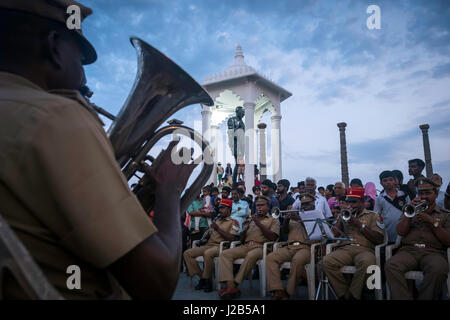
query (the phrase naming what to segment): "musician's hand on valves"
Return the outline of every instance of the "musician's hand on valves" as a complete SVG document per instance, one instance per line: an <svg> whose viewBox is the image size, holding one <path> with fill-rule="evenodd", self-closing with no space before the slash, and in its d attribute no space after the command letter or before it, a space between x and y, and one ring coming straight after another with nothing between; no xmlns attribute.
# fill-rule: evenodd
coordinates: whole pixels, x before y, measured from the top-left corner
<svg viewBox="0 0 450 320"><path fill-rule="evenodd" d="M422 202L423 201L419 198L418 197L414 198L411 202L411 203L413 206L417 206L418 204Z"/></svg>
<svg viewBox="0 0 450 320"><path fill-rule="evenodd" d="M348 223L358 228L361 228L362 226L362 224L360 220L352 215L351 214L350 220L349 218Z"/></svg>
<svg viewBox="0 0 450 320"><path fill-rule="evenodd" d="M416 215L416 218L419 223L427 223L431 225L434 223L434 219L428 214L422 213Z"/></svg>
<svg viewBox="0 0 450 320"><path fill-rule="evenodd" d="M178 151L174 150L179 141L172 141L166 150L163 150L153 162L151 166L145 163L141 163L145 172L149 177L153 186L154 184L155 192L161 195L171 194L179 196L183 191L192 172L196 168L198 162L194 160L194 163L186 164L182 163L177 165L172 159L172 153ZM180 150L179 153L183 151L184 150Z"/></svg>

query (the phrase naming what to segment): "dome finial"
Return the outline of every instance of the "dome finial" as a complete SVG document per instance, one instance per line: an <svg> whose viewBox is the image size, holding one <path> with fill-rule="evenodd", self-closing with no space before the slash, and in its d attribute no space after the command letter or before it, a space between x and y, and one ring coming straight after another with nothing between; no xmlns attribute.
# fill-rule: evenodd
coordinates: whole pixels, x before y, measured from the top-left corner
<svg viewBox="0 0 450 320"><path fill-rule="evenodd" d="M239 44L238 44L236 49L235 58L235 65L244 65L244 57L241 45Z"/></svg>

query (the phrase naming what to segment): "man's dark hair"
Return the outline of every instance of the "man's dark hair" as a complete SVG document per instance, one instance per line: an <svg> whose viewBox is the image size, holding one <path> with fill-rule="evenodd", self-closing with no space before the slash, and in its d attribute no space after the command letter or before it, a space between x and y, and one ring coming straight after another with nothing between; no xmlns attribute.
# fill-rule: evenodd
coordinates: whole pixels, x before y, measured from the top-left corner
<svg viewBox="0 0 450 320"><path fill-rule="evenodd" d="M404 178L402 172L399 170L392 170L392 172L395 178L396 177L397 177L399 181L403 181Z"/></svg>
<svg viewBox="0 0 450 320"><path fill-rule="evenodd" d="M350 185L355 184L359 185L360 187L364 187L362 182L359 178L355 178L351 180Z"/></svg>
<svg viewBox="0 0 450 320"><path fill-rule="evenodd" d="M379 176L380 182L384 179L390 177L395 178L395 176L392 171L386 170L382 172L381 172Z"/></svg>
<svg viewBox="0 0 450 320"><path fill-rule="evenodd" d="M412 159L408 161L408 164L415 163L420 167L423 169L425 166L425 162L423 160L419 159Z"/></svg>
<svg viewBox="0 0 450 320"><path fill-rule="evenodd" d="M219 189L217 187L213 187L211 190L211 192L219 192Z"/></svg>
<svg viewBox="0 0 450 320"><path fill-rule="evenodd" d="M272 187L272 181L269 179L265 179L261 184L261 185L265 185L269 187Z"/></svg>
<svg viewBox="0 0 450 320"><path fill-rule="evenodd" d="M226 186L225 185L222 189L222 191L228 191L226 192L230 193L232 189L230 187Z"/></svg>
<svg viewBox="0 0 450 320"><path fill-rule="evenodd" d="M318 191L323 190L325 190L324 187L320 186L319 188L318 186Z"/></svg>
<svg viewBox="0 0 450 320"><path fill-rule="evenodd" d="M299 183L298 181L297 187L304 186L305 186L305 181L300 181Z"/></svg>
<svg viewBox="0 0 450 320"><path fill-rule="evenodd" d="M262 189L258 186L253 186L252 190L253 192L253 193L257 190L258 190Z"/></svg>
<svg viewBox="0 0 450 320"><path fill-rule="evenodd" d="M330 185L327 185L326 189L332 192L334 189L334 185L332 184L328 184Z"/></svg>

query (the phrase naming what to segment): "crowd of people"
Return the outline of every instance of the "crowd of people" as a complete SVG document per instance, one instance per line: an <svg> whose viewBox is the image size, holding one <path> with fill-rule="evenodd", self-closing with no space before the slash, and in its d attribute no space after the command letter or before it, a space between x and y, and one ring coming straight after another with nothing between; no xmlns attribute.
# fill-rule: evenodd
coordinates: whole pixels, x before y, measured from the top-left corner
<svg viewBox="0 0 450 320"><path fill-rule="evenodd" d="M341 241L332 252L323 257L323 268L338 299L361 299L367 276L366 268L376 264L374 250L376 245L396 243L397 237L401 236L401 247L394 256L387 261L382 259L383 276L387 281L393 299L439 299L442 295L442 288L448 273L447 249L450 245L450 183L445 193L441 190L442 178L436 173L429 179L421 175L426 163L419 159L411 159L409 163L409 174L413 177L404 185L402 172L398 170L385 170L378 175L383 190L379 194L373 182L363 183L359 178L352 179L348 187L341 181L322 187L317 187L316 179L308 177L293 187L287 179L282 179L275 183L268 179L253 187L252 194L246 194L245 184L241 180L231 187L224 184L204 186L202 194L187 210L184 222L185 234L184 258L187 274L200 277L195 290L213 291L212 279L214 257L218 257L220 267L217 276L222 286L218 294L223 299L233 299L240 295L239 286L263 255L263 244L267 242L279 242L278 249L268 254L265 262L267 287L274 300L287 299L294 294L298 283L306 278L305 267L311 260L310 246L314 241L309 241L305 226L300 217L300 212L315 210L328 222L335 237L345 236L347 240ZM421 269L424 273L423 281L417 292L411 291L404 276L405 272ZM416 209L426 204L424 211L411 218L404 214L407 203ZM354 265L357 269L350 282L339 270L346 265ZM286 289L282 286L283 273L280 267L284 262L291 262ZM225 249L219 254L220 241L240 241L241 245ZM194 259L199 256L204 256L204 268L202 272ZM244 257L244 262L239 266L233 266L233 261ZM274 207L285 213L277 216L272 214ZM192 242L200 239L200 244L190 249ZM351 214L343 217L344 210Z"/></svg>

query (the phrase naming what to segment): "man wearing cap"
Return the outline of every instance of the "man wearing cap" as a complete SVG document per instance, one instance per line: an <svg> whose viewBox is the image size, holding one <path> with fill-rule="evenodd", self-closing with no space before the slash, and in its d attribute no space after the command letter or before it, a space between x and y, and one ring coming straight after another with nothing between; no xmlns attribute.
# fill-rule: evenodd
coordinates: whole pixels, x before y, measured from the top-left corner
<svg viewBox="0 0 450 320"><path fill-rule="evenodd" d="M359 300L366 282L367 273L367 267L376 264L374 252L375 245L381 244L384 239L384 226L380 217L377 213L368 210L364 208L364 188L357 187L355 188L348 188L346 201L349 205L349 209L353 210L357 216L351 216L350 220L346 222L340 217L332 230L335 236L340 236L339 230L344 232L350 240L342 241L339 245L337 249L324 257L323 262L324 270L330 282L336 293L338 299L343 299L350 300L355 299ZM349 286L346 280L340 270L344 265L355 265L356 271Z"/></svg>
<svg viewBox="0 0 450 320"><path fill-rule="evenodd" d="M232 205L232 200L228 199L222 199L220 203L220 215L218 219L212 222L207 236L208 240L206 244L202 246L189 249L184 252L184 257L188 271L190 276L198 275L200 279L195 289L198 290L204 289L205 292L212 292L212 283L211 278L214 265L214 258L219 256L219 252L220 242L225 241L233 241L239 230L239 226L238 222L230 217ZM196 260L196 258L203 255L204 263L204 269L202 273Z"/></svg>
<svg viewBox="0 0 450 320"><path fill-rule="evenodd" d="M261 193L268 198L269 198L269 204L270 208L269 211L271 211L274 207L279 208L279 204L278 199L275 197L274 192L275 188L276 190L276 185L274 186L273 182L269 179L265 179L261 184ZM253 201L253 206L251 212L252 215L257 213L256 204L256 200L254 203Z"/></svg>
<svg viewBox="0 0 450 320"><path fill-rule="evenodd" d="M305 277L305 265L310 262L310 247L311 243L305 243L307 233L304 226L300 221L298 213L293 212L286 214L284 219L281 224L280 231L288 235L287 241L287 245L269 254L266 259L266 267L267 287L269 292L273 292L272 300L285 300L295 293L295 289L300 279ZM302 195L301 201L303 210L307 211L315 209L314 204L315 196L308 193ZM280 266L285 262L291 262L290 270L285 291L283 288L281 280Z"/></svg>
<svg viewBox="0 0 450 320"><path fill-rule="evenodd" d="M438 299L444 282L448 273L447 248L450 247L450 214L437 207L435 202L438 192L438 185L430 179L423 177L417 179L415 185L417 188L419 197L412 200L412 205L416 206L422 201L426 201L428 208L423 212L410 218L403 215L397 226L398 235L402 237L401 246L397 253L392 258L387 261L385 267L386 277L393 299L410 300L414 299L412 293L409 289L404 274L409 271L418 270L423 271L424 275L423 281L418 291L418 300L425 300Z"/></svg>
<svg viewBox="0 0 450 320"><path fill-rule="evenodd" d="M172 241L181 238L179 198L195 165L173 165L170 155L176 143L171 143L165 152L160 154L158 165L152 167L152 175L155 182L155 215L152 223L130 189L117 163L110 143L97 116L79 91L86 81L83 66L96 61L96 51L78 29L69 30L66 24L68 6L79 6L82 20L93 11L73 0L1 0L0 5L0 158L0 212L30 253L49 281L66 299L101 299L111 297L112 291L107 271L110 271L132 298L170 298L176 286L180 268L181 241ZM3 297L7 299L28 299L26 293L15 280L8 276L3 279ZM67 268L72 265L80 266L82 289L69 290L67 286Z"/></svg>
<svg viewBox="0 0 450 320"><path fill-rule="evenodd" d="M244 244L240 246L223 251L219 258L219 278L221 282L226 284L226 288L219 291L219 296L223 299L230 299L239 296L240 292L237 287L245 278L250 271L263 256L263 246L264 242L274 242L278 237L280 228L277 220L270 215L269 200L266 196L257 196L256 203L257 213L243 223L243 229L240 236L241 240ZM244 262L240 266L238 274L234 278L233 273L233 261L240 258L244 258Z"/></svg>
<svg viewBox="0 0 450 320"><path fill-rule="evenodd" d="M404 205L410 203L410 200L407 194L402 191L397 189L394 172L390 171L384 171L379 175L380 183L384 189L378 196L375 201L374 211L380 215L385 225L389 243L395 243L397 236L397 232L396 228L399 220L403 214L402 209Z"/></svg>

